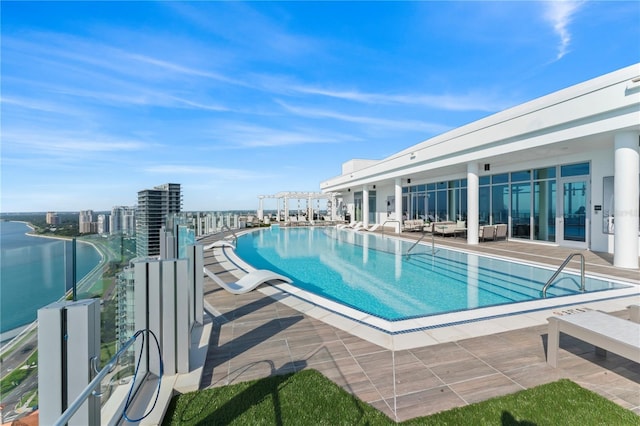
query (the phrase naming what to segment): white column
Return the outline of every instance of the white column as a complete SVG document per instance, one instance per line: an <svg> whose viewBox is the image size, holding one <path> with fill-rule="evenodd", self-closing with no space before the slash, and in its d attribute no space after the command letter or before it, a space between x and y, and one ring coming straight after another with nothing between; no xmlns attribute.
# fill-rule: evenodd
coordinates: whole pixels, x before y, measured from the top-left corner
<svg viewBox="0 0 640 426"><path fill-rule="evenodd" d="M401 233L402 225L402 218L403 214L402 209L402 189L401 178L396 178L395 181L395 219L400 222L397 229L397 233Z"/></svg>
<svg viewBox="0 0 640 426"><path fill-rule="evenodd" d="M467 164L467 243L471 245L478 245L479 225L479 189L478 166L478 162L472 162Z"/></svg>
<svg viewBox="0 0 640 426"><path fill-rule="evenodd" d="M284 221L286 225L289 221L289 212L288 199L285 195L284 200Z"/></svg>
<svg viewBox="0 0 640 426"><path fill-rule="evenodd" d="M640 191L638 176L640 172L640 155L638 150L639 136L637 132L622 132L616 134L614 138L615 147L614 180L614 266L623 268L638 269L638 260L639 250L638 243L639 223L638 198Z"/></svg>
<svg viewBox="0 0 640 426"><path fill-rule="evenodd" d="M259 208L257 212L258 219L261 221L262 221L264 216L263 213L263 202L264 198L265 197L261 196L259 198Z"/></svg>
<svg viewBox="0 0 640 426"><path fill-rule="evenodd" d="M337 208L336 197L332 195L331 200L330 219L332 222L336 220L336 212Z"/></svg>
<svg viewBox="0 0 640 426"><path fill-rule="evenodd" d="M313 200L310 194L308 197L307 215L307 219L308 221L312 221L313 219Z"/></svg>
<svg viewBox="0 0 640 426"><path fill-rule="evenodd" d="M368 188L365 184L363 187L362 214L362 218L363 226L368 229L369 223L369 192Z"/></svg>

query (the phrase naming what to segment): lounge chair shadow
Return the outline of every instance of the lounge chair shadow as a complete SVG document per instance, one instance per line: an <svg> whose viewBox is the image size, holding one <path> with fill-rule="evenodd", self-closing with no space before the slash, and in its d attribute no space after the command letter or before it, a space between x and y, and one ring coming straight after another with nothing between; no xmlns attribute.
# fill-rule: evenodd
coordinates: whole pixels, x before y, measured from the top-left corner
<svg viewBox="0 0 640 426"><path fill-rule="evenodd" d="M503 411L501 417L501 424L504 426L536 426L537 424L533 422L525 420L519 421L510 413L506 411Z"/></svg>
<svg viewBox="0 0 640 426"><path fill-rule="evenodd" d="M200 384L200 388L208 387L212 384L213 372L216 367L224 363L230 359L268 340L275 335L298 322L302 320L303 316L296 316L271 320L241 335L218 347L221 326L227 322L229 318L233 318L233 311L218 320L215 320L211 331L210 342Z"/></svg>
<svg viewBox="0 0 640 426"><path fill-rule="evenodd" d="M303 369L306 365L301 366L299 361L294 367L293 363L286 363L277 370L271 360L262 360L243 367L244 371L258 364L266 363L270 366L271 374L269 378L252 385L236 395L221 406L208 416L200 421L199 424L228 424L266 398L271 397L274 413L275 424L279 425L283 425L279 396L279 392L289 379L293 372ZM201 406L203 410L208 405L208 401L201 400L207 397L205 392L196 392L182 412L187 413L193 412L189 406ZM188 416L183 416L177 421L187 423L191 422L198 417L199 412L194 412Z"/></svg>

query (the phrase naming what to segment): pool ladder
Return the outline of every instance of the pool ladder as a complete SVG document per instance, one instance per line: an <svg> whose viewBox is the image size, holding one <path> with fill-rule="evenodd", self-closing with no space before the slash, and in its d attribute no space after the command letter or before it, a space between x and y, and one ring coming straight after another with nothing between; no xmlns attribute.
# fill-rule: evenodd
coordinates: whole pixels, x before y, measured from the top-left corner
<svg viewBox="0 0 640 426"><path fill-rule="evenodd" d="M426 234L423 228L422 232L422 236L409 248L405 254L407 260L411 259L410 258L411 251L423 240L426 235ZM432 232L432 255L435 255L435 248L434 235Z"/></svg>
<svg viewBox="0 0 640 426"><path fill-rule="evenodd" d="M585 292L585 259L583 253L571 253L565 260L556 271L543 287L542 292L542 296L546 299L546 292L556 278L564 268L572 259L572 258L576 256L580 256L581 262L581 289L580 287L581 292Z"/></svg>

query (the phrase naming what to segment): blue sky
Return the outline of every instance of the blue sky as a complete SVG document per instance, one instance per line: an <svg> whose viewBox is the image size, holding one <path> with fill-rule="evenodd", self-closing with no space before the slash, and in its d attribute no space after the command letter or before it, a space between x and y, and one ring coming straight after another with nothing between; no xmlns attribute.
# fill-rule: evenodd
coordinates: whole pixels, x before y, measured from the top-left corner
<svg viewBox="0 0 640 426"><path fill-rule="evenodd" d="M318 191L320 181L339 175L342 163L353 158L380 159L462 124L640 61L640 2L69 2L1 2L1 212L107 210L116 205L135 205L138 191L168 182L182 183L185 210L256 209L258 195L287 191Z"/></svg>

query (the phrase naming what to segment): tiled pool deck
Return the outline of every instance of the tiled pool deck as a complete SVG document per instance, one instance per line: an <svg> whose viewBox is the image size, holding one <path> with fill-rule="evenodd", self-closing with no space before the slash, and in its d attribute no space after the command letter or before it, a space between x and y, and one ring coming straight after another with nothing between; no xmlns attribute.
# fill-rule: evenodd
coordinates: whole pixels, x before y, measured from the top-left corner
<svg viewBox="0 0 640 426"><path fill-rule="evenodd" d="M317 306L293 303L285 296L274 294L274 287L266 286L245 295L231 295L205 277L205 305L214 322L200 388L218 386L311 368L316 369L351 393L386 413L391 418L400 421L464 405L567 377L640 415L640 365L610 353L606 359L596 356L592 346L563 334L558 369L546 365L546 318L555 312L568 312L578 309L598 309L627 318L626 305L640 302L639 295L616 298L607 301L580 303L560 309L537 310L526 315L508 316L425 330L417 334L400 334L393 338L363 325L351 323L338 315L331 317ZM557 266L574 250L549 246L508 241L486 242L475 247L467 246L463 239L436 238L436 243L490 254ZM605 275L639 283L640 272L612 267L611 255L584 251L587 273ZM227 281L236 280L237 268L217 249L205 252L205 266ZM415 234L403 234L407 238L416 238Z"/></svg>

